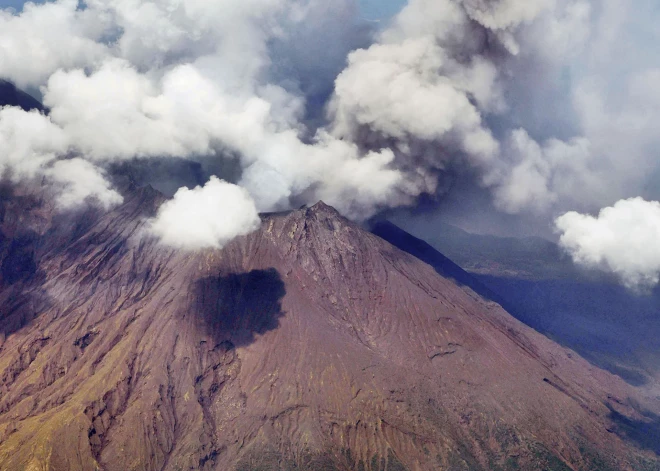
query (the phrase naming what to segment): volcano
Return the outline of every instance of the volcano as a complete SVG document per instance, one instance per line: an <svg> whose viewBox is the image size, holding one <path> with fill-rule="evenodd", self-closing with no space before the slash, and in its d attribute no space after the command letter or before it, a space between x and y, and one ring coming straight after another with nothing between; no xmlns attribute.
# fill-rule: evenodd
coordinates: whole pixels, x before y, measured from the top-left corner
<svg viewBox="0 0 660 471"><path fill-rule="evenodd" d="M659 470L657 434L660 410L657 399L592 365L511 317L501 306L473 287L466 272L439 270L343 217L324 203L289 212L263 215L260 229L217 250L186 252L162 247L144 228L165 197L149 187L127 189L124 204L106 213L90 208L74 214L57 214L50 198L4 187L0 207L0 470L19 470L216 470L415 471L438 470Z"/></svg>

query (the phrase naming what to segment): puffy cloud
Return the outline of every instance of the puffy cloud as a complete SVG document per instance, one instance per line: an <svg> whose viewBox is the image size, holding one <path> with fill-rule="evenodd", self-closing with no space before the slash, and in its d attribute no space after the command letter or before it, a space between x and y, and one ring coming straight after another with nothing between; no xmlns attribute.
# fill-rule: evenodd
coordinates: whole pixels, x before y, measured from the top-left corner
<svg viewBox="0 0 660 471"><path fill-rule="evenodd" d="M41 174L43 169L54 161L58 156L66 153L69 147L68 138L62 129L52 123L50 119L37 111L26 112L17 107L2 107L0 111L0 173L9 172L12 179L17 180L34 178Z"/></svg>
<svg viewBox="0 0 660 471"><path fill-rule="evenodd" d="M344 213L352 217L368 217L381 208L412 199L405 197L395 198L406 191L396 192L393 188L401 179L396 170L387 168L391 158L377 160L380 164L376 165L371 153L363 155L355 144L335 138L322 130L309 142L303 142L296 127L297 103L284 90L273 85L259 92L265 95L230 96L193 65L181 65L170 70L155 82L140 74L124 60L107 61L97 72L87 75L81 70L54 73L49 82L44 101L51 109L51 120L61 127L73 147L88 159L104 162L141 156L146 157L174 156L183 157L229 151L238 153L244 169L240 184L249 190L261 211L290 208L291 199L305 193L312 199L322 196L342 207L350 207L341 200L340 195L351 194L358 199L350 202L351 210ZM370 169L370 173L356 172L350 180L337 177L346 173L345 168ZM388 181L393 186L378 193L374 187ZM411 189L413 197L419 194L419 190ZM97 92L101 89L105 91L100 97ZM359 182L354 175L362 175Z"/></svg>
<svg viewBox="0 0 660 471"><path fill-rule="evenodd" d="M62 188L57 198L57 202L60 207L67 209L74 207L89 199L93 199L106 209L123 202L123 197L113 189L101 170L89 162L80 158L57 161L44 173L53 181Z"/></svg>
<svg viewBox="0 0 660 471"><path fill-rule="evenodd" d="M21 14L17 16L8 10L0 10L0 75L22 87L38 86L44 83L51 74L61 68L80 67L94 65L105 57L107 48L105 44L100 41L106 29L106 15L90 10L78 9L78 0L60 0L39 5L27 2Z"/></svg>
<svg viewBox="0 0 660 471"><path fill-rule="evenodd" d="M140 74L124 60L116 59L104 63L98 70L88 75L83 70L59 71L51 76L45 89L44 103L51 108L50 117L63 131L80 152L88 158L98 160L124 159L136 156L163 154L167 155L188 153L188 149L177 142L177 132L173 127L174 123L169 123L158 116L159 109L156 104L157 89L149 78Z"/></svg>
<svg viewBox="0 0 660 471"><path fill-rule="evenodd" d="M445 52L429 37L417 39L406 39L403 43L374 45L367 50L359 50L350 55L348 68L336 80L334 106L336 133L349 136L360 126L366 126L389 137L404 140L409 137L437 142L455 132L461 148L480 159L488 159L497 152L497 143L482 125L480 112L471 102L466 89L471 88L468 81L454 81L446 75L440 73L445 66L451 68L455 66ZM460 70L474 76L470 71Z"/></svg>
<svg viewBox="0 0 660 471"><path fill-rule="evenodd" d="M368 218L383 208L409 203L420 193L415 185L406 185L406 177L400 172L390 167L394 154L388 150L362 155L355 144L336 139L324 132L317 133L312 144L302 143L293 132L284 132L279 134L262 136L255 134L253 141L241 143L240 148L245 156L252 158L239 183L253 195L260 211L269 211L290 208L298 195L303 198L301 202L317 201L321 199L334 206L348 217L359 219Z"/></svg>
<svg viewBox="0 0 660 471"><path fill-rule="evenodd" d="M254 203L246 190L240 187L221 180L212 176L203 188L199 186L192 189L184 187L179 189L171 200L167 201L160 207L156 216L150 223L150 232L160 238L163 244L184 250L198 250L208 248L221 248L233 238L250 233L259 227L260 219Z"/></svg>
<svg viewBox="0 0 660 471"><path fill-rule="evenodd" d="M371 152L361 159L347 159L329 173L323 184L317 191L318 198L330 204L343 213L357 219L365 219L373 214L373 209L412 203L418 194L414 184L409 180L407 189L404 176L401 172L387 168L394 159L393 151L387 149L380 152Z"/></svg>
<svg viewBox="0 0 660 471"><path fill-rule="evenodd" d="M0 174L7 174L14 181L42 178L42 182L52 184L57 191L57 203L60 208L68 209L81 204L86 201L92 201L106 208L119 204L123 199L111 186L103 171L84 159L79 158L61 159L70 152L70 137L48 117L36 111L26 112L17 107L0 107Z"/></svg>
<svg viewBox="0 0 660 471"><path fill-rule="evenodd" d="M560 242L561 246L566 249L576 263L613 272L631 289L642 290L650 288L660 281L660 201L647 201L641 198L632 198L616 202L613 206L602 209L596 217L575 212L569 212L556 219L556 228L561 233Z"/></svg>
<svg viewBox="0 0 660 471"><path fill-rule="evenodd" d="M502 82L507 78L498 65L517 53L517 45L512 36L549 6L548 2L540 0L525 3L505 1L493 2L411 0L372 46L352 52L348 58L348 66L337 78L330 110L333 134L344 139L354 140L369 149L385 145L392 146L395 156L393 166L405 173L401 186L415 189L414 194L434 191L437 187L437 177L449 167L468 168L479 176L481 184L498 188L520 178L511 174L513 166L503 166L501 144L488 126L488 120L506 111Z"/></svg>

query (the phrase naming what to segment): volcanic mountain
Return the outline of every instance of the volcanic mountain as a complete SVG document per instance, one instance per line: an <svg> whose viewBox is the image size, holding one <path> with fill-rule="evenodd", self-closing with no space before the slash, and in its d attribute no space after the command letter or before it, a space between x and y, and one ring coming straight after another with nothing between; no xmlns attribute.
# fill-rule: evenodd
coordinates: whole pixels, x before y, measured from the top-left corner
<svg viewBox="0 0 660 471"><path fill-rule="evenodd" d="M165 248L144 231L146 222L165 198L149 187L127 189L124 204L109 212L88 209L76 214L57 214L49 198L5 187L0 204L0 470L198 470L379 470L657 470L659 446L652 438L658 422L659 404L619 378L597 368L514 319L496 303L474 292L459 276L443 275L432 267L346 219L324 203L289 212L263 215L260 229L217 250L186 252Z"/></svg>
<svg viewBox="0 0 660 471"><path fill-rule="evenodd" d="M660 287L644 293L635 292L625 288L614 276L599 271L578 268L556 243L540 238L532 237L520 239L470 233L448 224L434 224L432 232L421 224L410 223L405 227L413 233L426 237L428 244L413 241L411 236L395 238L397 227L386 221L379 221L371 230L397 246L405 240L404 250L417 249L413 254L433 265L439 264L424 254L442 252L468 272L467 277L489 291L488 295L521 321L577 352L594 364L620 376L633 385L660 389L660 323L657 318L660 307Z"/></svg>

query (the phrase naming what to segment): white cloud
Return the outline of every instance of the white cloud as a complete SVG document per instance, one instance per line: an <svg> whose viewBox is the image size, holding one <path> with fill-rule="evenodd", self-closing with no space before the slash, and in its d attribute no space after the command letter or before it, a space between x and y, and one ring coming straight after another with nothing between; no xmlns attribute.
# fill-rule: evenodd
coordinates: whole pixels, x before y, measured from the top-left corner
<svg viewBox="0 0 660 471"><path fill-rule="evenodd" d="M106 54L106 46L98 41L103 35L106 28L104 15L87 10L78 9L78 0L61 0L40 5L27 2L21 15L14 15L10 11L0 10L0 75L22 87L42 85L52 73L61 68L89 66L98 63Z"/></svg>
<svg viewBox="0 0 660 471"><path fill-rule="evenodd" d="M9 171L12 178L16 181L22 179L33 179L42 173L43 169L61 155L67 152L69 147L68 138L61 128L53 124L49 118L36 111L26 112L17 107L5 107L0 109L0 174Z"/></svg>
<svg viewBox="0 0 660 471"><path fill-rule="evenodd" d="M439 73L446 67L451 68L456 66L432 38L407 39L401 43L375 45L367 50L356 51L349 56L349 66L336 80L334 107L336 130L337 134L349 136L359 126L366 126L389 137L405 140L410 137L432 141L447 138L451 132L457 133L462 149L472 151L480 159L487 159L497 152L497 143L482 125L480 112L470 101L467 90L469 82L457 83L447 76Z"/></svg>
<svg viewBox="0 0 660 471"><path fill-rule="evenodd" d="M69 209L90 200L98 203L106 209L120 203L123 199L112 187L105 177L103 171L84 159L76 158L61 160L61 156L68 155L70 148L70 137L48 117L36 111L26 112L17 107L0 107L0 174L7 172L12 181L30 180L45 177L43 181L53 184L57 192L57 203L60 208Z"/></svg>
<svg viewBox="0 0 660 471"><path fill-rule="evenodd" d="M377 43L366 49L355 51L349 55L347 68L338 76L330 108L333 121L333 132L336 136L361 142L372 147L396 141L394 167L405 170L406 178L402 180L410 189L417 182L417 194L435 190L436 182L429 183L429 177L442 171L454 162L465 161L486 182L496 186L495 174L502 169L497 161L502 149L486 122L486 118L506 111L501 81L505 78L496 61L496 53L518 48L511 36L524 24L532 20L547 7L547 2L540 0L521 4L508 1L486 3L445 0L411 0L387 29L382 32ZM421 148L426 150L421 153L414 152Z"/></svg>
<svg viewBox="0 0 660 471"><path fill-rule="evenodd" d="M184 188L179 189L172 199L166 202L160 207L156 217L150 222L150 231L166 245L185 250L198 250L208 248L221 248L233 238L250 233L259 227L260 219L253 201L246 190L212 176L204 187Z"/></svg>
<svg viewBox="0 0 660 471"><path fill-rule="evenodd" d="M45 171L46 176L56 183L56 185L62 187L57 198L58 205L64 209L69 209L77 206L88 200L92 199L106 209L122 203L123 197L111 188L111 184L106 179L102 171L89 162L80 158L57 161Z"/></svg>
<svg viewBox="0 0 660 471"><path fill-rule="evenodd" d="M390 168L392 153L362 152L356 144L338 139L321 130L316 137L303 139L304 128L299 121L304 112L304 98L270 81L270 42L279 42L278 56L285 63L296 65L300 51L290 51L295 57L288 62L285 36L311 35L307 19L323 20L323 12L340 12L346 19L357 12L346 3L328 9L321 1L302 5L282 0L262 0L218 2L164 1L151 2L90 0L82 11L69 1L53 4L50 10L31 6L19 17L4 13L7 23L28 30L49 12L61 15L54 25L65 29L73 41L94 45L95 57L75 53L70 57L50 53L50 62L33 74L27 84L43 84L44 103L51 109L49 117L31 116L59 138L46 141L27 157L33 173L48 173L53 181L62 176L50 166L60 155L74 156L94 162L95 166L136 157L151 158L239 155L243 170L242 184L252 195L261 211L286 208L302 199L309 202L322 196L345 209L346 216L366 218L382 207L410 202L419 190L412 188L394 191L401 178L397 170ZM86 199L86 192L67 181L66 206L73 205L75 197ZM24 63L39 59L41 48L24 47L21 52ZM333 46L322 50L318 47L316 64L322 64L324 52L337 64ZM16 78L11 68L0 68L0 75ZM89 19L96 13L105 20L92 25ZM21 139L28 141L32 138L27 129ZM344 182L347 169L356 170ZM13 114L18 121L28 118Z"/></svg>
<svg viewBox="0 0 660 471"><path fill-rule="evenodd" d="M561 246L566 249L576 263L609 271L616 274L626 286L632 289L642 290L650 288L657 284L660 279L660 201L647 201L641 198L632 198L616 202L613 206L602 209L596 217L575 212L569 212L556 219L556 228L561 233L560 242Z"/></svg>

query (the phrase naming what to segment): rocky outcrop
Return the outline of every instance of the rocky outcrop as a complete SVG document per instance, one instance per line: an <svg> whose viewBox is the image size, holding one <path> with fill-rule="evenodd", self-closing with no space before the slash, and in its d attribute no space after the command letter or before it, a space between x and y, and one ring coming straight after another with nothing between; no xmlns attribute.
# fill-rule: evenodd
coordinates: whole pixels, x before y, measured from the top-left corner
<svg viewBox="0 0 660 471"><path fill-rule="evenodd" d="M12 196L4 201L2 260L33 260L9 265L30 268L17 270L20 275L1 278L0 303L3 330L0 355L0 470L98 470L337 470L654 469L655 449L626 435L620 416L633 423L652 423L654 403L617 378L594 367L513 319L497 304L437 273L428 265L341 217L334 209L323 204L286 213L265 215L259 230L220 249L189 253L165 249L144 233L144 220L163 200L158 193L148 188L130 191L123 205L105 215L92 211L83 216L53 216L45 201L35 200L29 209ZM31 240L13 251L9 247L29 232Z"/></svg>

